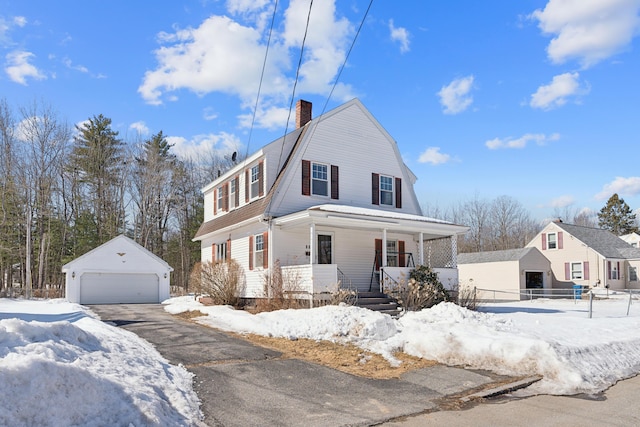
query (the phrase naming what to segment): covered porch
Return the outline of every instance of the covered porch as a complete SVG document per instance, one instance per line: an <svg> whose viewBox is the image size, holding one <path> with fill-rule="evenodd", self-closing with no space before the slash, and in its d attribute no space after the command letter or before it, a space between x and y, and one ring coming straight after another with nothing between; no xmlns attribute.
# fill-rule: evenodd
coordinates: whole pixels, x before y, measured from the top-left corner
<svg viewBox="0 0 640 427"><path fill-rule="evenodd" d="M466 227L435 219L414 215L338 205L320 205L292 214L270 220L269 264L279 263L283 275L294 288L290 290L306 294L317 294L333 292L339 288L360 292L381 290L383 281L400 282L407 279L410 271L418 265L427 265L437 272L442 283L448 287L457 284L457 236L467 231Z"/></svg>

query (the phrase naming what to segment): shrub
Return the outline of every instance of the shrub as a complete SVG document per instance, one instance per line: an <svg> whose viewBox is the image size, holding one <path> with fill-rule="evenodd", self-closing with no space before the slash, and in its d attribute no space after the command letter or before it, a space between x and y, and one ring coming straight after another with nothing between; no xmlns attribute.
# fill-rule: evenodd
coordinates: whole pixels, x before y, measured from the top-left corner
<svg viewBox="0 0 640 427"><path fill-rule="evenodd" d="M357 292L352 289L348 289L342 288L339 281L330 292L329 304L332 305L346 304L349 305L355 305L357 298Z"/></svg>
<svg viewBox="0 0 640 427"><path fill-rule="evenodd" d="M408 281L403 281L393 289L384 291L389 293L397 299L399 304L407 311L417 311L422 309L431 307L441 302L450 300L450 296L445 288L438 278L436 273L431 270L428 266L420 265L410 272Z"/></svg>
<svg viewBox="0 0 640 427"><path fill-rule="evenodd" d="M257 299L255 308L256 312L271 311L283 309L308 307L309 302L303 298L307 295L301 290L300 284L302 279L295 271L289 270L283 271L277 259L270 271L266 271L263 277L263 298Z"/></svg>
<svg viewBox="0 0 640 427"><path fill-rule="evenodd" d="M456 294L455 303L460 306L466 308L470 310L477 310L480 304L476 297L476 291L475 287L470 284L465 283L457 285L456 290Z"/></svg>
<svg viewBox="0 0 640 427"><path fill-rule="evenodd" d="M194 286L196 293L209 296L214 305L231 305L238 308L240 302L240 298L244 288L244 272L241 266L234 260L230 260L226 262L213 262L197 263L192 270L190 279Z"/></svg>

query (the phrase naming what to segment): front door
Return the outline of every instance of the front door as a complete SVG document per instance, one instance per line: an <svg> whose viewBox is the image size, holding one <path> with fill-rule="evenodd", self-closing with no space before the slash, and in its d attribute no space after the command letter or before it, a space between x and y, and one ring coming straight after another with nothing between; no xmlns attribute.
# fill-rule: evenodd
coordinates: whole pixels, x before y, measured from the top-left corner
<svg viewBox="0 0 640 427"><path fill-rule="evenodd" d="M332 264L332 236L327 234L318 234L317 239L318 264Z"/></svg>

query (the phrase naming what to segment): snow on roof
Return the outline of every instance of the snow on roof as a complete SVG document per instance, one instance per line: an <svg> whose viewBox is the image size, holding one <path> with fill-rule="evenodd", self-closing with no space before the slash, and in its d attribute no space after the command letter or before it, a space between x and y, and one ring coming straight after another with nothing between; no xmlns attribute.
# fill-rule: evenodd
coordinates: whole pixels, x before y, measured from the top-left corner
<svg viewBox="0 0 640 427"><path fill-rule="evenodd" d="M393 212L375 209L356 207L344 205L325 204L311 207L308 210L317 210L329 212L357 215L388 218L395 219L415 221L438 223L451 225L455 225L454 223L447 221L434 218L397 212Z"/></svg>

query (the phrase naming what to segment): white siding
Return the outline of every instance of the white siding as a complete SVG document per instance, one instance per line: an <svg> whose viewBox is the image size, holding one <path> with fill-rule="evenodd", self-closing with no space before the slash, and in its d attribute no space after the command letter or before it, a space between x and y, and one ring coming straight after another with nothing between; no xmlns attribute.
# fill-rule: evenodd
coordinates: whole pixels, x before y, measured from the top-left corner
<svg viewBox="0 0 640 427"><path fill-rule="evenodd" d="M293 160L287 171L287 178L273 204L274 214L279 215L299 211L314 205L329 203L333 203L413 214L421 214L420 209L416 202L410 178L398 154L395 142L388 139L387 134L383 132L357 104L353 104L347 108L323 120L304 137L311 137L311 141ZM339 166L339 200L333 200L328 196L302 196L301 163L302 159L316 162ZM389 206L373 205L371 199L371 173L377 173L402 179L402 209Z"/></svg>

